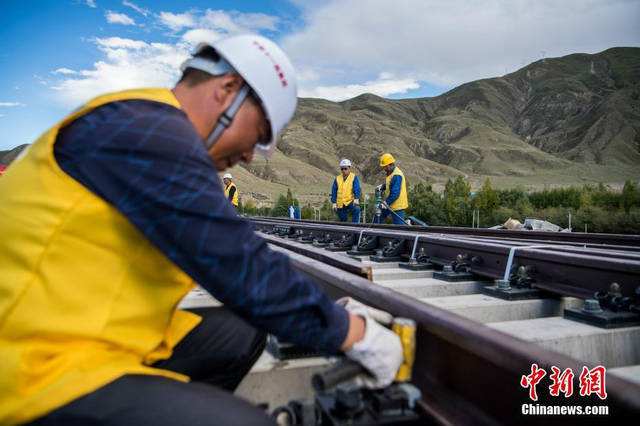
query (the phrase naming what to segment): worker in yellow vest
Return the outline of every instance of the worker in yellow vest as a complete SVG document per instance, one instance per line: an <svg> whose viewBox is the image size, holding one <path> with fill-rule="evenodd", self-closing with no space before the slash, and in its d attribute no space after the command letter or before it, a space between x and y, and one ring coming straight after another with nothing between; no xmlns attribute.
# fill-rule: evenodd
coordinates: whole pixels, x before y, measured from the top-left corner
<svg viewBox="0 0 640 426"><path fill-rule="evenodd" d="M391 216L393 224L406 224L404 220L405 212L409 205L408 200L406 179L402 171L397 167L395 158L389 153L383 153L380 158L380 166L384 171L386 175L385 183L376 188L383 192L382 212L380 218L380 222L384 221L387 217Z"/></svg>
<svg viewBox="0 0 640 426"><path fill-rule="evenodd" d="M237 188L230 173L223 174L224 191L225 195L231 204L237 209L239 202L238 204L239 194Z"/></svg>
<svg viewBox="0 0 640 426"><path fill-rule="evenodd" d="M275 149L275 142L294 114L297 98L295 74L289 59L276 44L258 35L240 35L204 44L185 62L181 79L172 90L162 88L136 89L99 96L82 105L41 135L4 173L0 185L0 423L157 425L198 424L216 425L273 424L262 410L232 395L234 390L264 349L267 331L287 341L329 353L342 353L364 366L372 376L372 387L391 383L402 360L402 348L397 335L373 321L363 309L335 304L306 276L293 269L287 256L271 250L249 222L239 217L226 199L217 174L241 161L250 163L255 151L267 155ZM187 311L176 306L197 283L222 303L223 307Z"/></svg>
<svg viewBox="0 0 640 426"><path fill-rule="evenodd" d="M357 176L351 172L352 162L348 159L342 159L339 164L341 172L334 180L331 195L331 199L333 210L337 212L340 222L347 222L349 214L351 214L353 223L360 223L360 209L359 202L361 194L360 182Z"/></svg>

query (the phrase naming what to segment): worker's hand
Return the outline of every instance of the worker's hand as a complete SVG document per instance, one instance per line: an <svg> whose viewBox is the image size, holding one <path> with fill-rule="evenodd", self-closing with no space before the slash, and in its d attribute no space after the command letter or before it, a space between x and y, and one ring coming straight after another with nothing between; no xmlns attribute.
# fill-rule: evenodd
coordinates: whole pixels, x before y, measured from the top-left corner
<svg viewBox="0 0 640 426"><path fill-rule="evenodd" d="M379 191L381 191L383 186L381 183L380 185L376 186L376 190Z"/></svg>
<svg viewBox="0 0 640 426"><path fill-rule="evenodd" d="M386 201L382 200L381 205L384 209L390 209L388 203Z"/></svg>
<svg viewBox="0 0 640 426"><path fill-rule="evenodd" d="M376 320L377 322L386 326L390 326L393 320L393 316L389 313L385 311L378 309L372 307L364 304L350 297L342 297L336 301L336 305L337 304L344 307L348 311L352 313L357 314L363 310L365 310L368 316L369 316Z"/></svg>
<svg viewBox="0 0 640 426"><path fill-rule="evenodd" d="M361 385L373 389L385 387L392 383L403 360L403 352L400 339L395 333L378 323L374 318L374 312L386 314L387 321L391 315L383 311L375 310L351 299L342 299L338 301L351 313L363 318L365 322L365 328L364 337L352 345L345 353L350 359L359 363L369 372L371 376L362 376L355 379Z"/></svg>
<svg viewBox="0 0 640 426"><path fill-rule="evenodd" d="M353 203L355 206L359 206L360 202L359 203L359 199L355 199L354 198Z"/></svg>
<svg viewBox="0 0 640 426"><path fill-rule="evenodd" d="M338 204L334 203L332 205L332 210L335 211L337 210L337 205Z"/></svg>

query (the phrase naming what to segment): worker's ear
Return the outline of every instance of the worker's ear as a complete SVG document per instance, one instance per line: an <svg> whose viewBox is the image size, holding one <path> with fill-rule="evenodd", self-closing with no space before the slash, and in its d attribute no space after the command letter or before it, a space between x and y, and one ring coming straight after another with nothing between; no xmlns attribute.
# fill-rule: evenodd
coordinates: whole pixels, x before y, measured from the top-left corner
<svg viewBox="0 0 640 426"><path fill-rule="evenodd" d="M214 92L218 103L223 104L225 109L229 106L242 86L244 80L237 74L232 73L217 77L218 83Z"/></svg>
<svg viewBox="0 0 640 426"><path fill-rule="evenodd" d="M242 86L243 80L238 74L233 73L231 74L226 74L220 77L222 80L222 86L226 93L231 95L235 95L239 91Z"/></svg>

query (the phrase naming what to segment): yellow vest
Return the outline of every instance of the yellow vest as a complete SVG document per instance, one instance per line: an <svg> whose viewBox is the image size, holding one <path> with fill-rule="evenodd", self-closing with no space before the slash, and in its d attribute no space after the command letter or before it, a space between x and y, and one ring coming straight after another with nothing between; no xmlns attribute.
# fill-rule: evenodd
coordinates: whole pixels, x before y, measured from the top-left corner
<svg viewBox="0 0 640 426"><path fill-rule="evenodd" d="M406 179L402 171L396 166L393 171L390 175L386 177L385 199L389 196L390 190L390 186L391 180L393 176L398 175L402 177L401 190L399 195L397 199L390 206L391 210L396 211L405 209L409 207L406 185Z"/></svg>
<svg viewBox="0 0 640 426"><path fill-rule="evenodd" d="M66 174L55 161L53 147L60 129L79 117L108 102L131 99L145 99L180 107L172 92L166 89L142 89L109 94L93 99L46 132L10 167L0 181L0 424L22 423L41 416L126 374L153 374L188 381L186 376L165 370L149 367L153 362L170 357L174 346L200 322L199 316L176 309L178 302L194 286L192 280L157 249L116 209Z"/></svg>
<svg viewBox="0 0 640 426"><path fill-rule="evenodd" d="M336 203L338 208L343 208L341 207L347 206L354 200L353 193L353 184L355 177L354 173L350 173L345 180L342 174L340 174L336 177L337 187L337 194Z"/></svg>
<svg viewBox="0 0 640 426"><path fill-rule="evenodd" d="M232 187L236 189L233 198L230 202L236 207L238 207L238 191L236 185L232 181L229 185L224 188L225 196L228 200L229 196L229 193Z"/></svg>

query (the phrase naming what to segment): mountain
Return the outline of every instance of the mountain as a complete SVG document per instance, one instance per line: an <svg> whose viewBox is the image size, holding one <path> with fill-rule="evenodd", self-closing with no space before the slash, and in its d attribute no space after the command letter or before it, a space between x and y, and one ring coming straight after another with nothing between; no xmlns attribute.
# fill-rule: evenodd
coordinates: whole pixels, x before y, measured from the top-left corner
<svg viewBox="0 0 640 426"><path fill-rule="evenodd" d="M0 164L7 165L17 158L20 153L28 146L28 144L25 144L14 147L13 149L4 151L0 151Z"/></svg>
<svg viewBox="0 0 640 426"><path fill-rule="evenodd" d="M618 47L595 54L574 54L562 57L539 60L511 74L467 83L436 97L413 99L389 100L368 93L340 103L317 99L301 99L294 119L282 136L276 151L269 161L258 158L250 165L236 166L231 170L242 194L259 202L269 202L289 187L302 199L316 202L326 198L340 158L351 158L356 171L364 180L367 190L384 179L377 164L380 153L392 152L411 185L425 180L439 187L449 178L460 174L467 175L475 187L489 176L497 187L518 185L533 187L601 182L614 183L640 178L640 48Z"/></svg>
<svg viewBox="0 0 640 426"><path fill-rule="evenodd" d="M467 175L476 185L488 176L499 186L518 185L532 187L600 182L615 183L640 176L640 48L613 48L597 54L574 54L563 57L540 60L504 77L485 79L467 83L437 97L416 99L391 100L367 94L342 102L313 99L301 99L294 119L282 137L277 155L269 162L259 161L244 169L254 175L247 187L259 189L263 181L293 186L296 191L312 198L328 191L340 157L350 158L366 183L373 184L384 179L376 164L379 153L392 152L411 183L426 180L439 184L458 174Z"/></svg>

